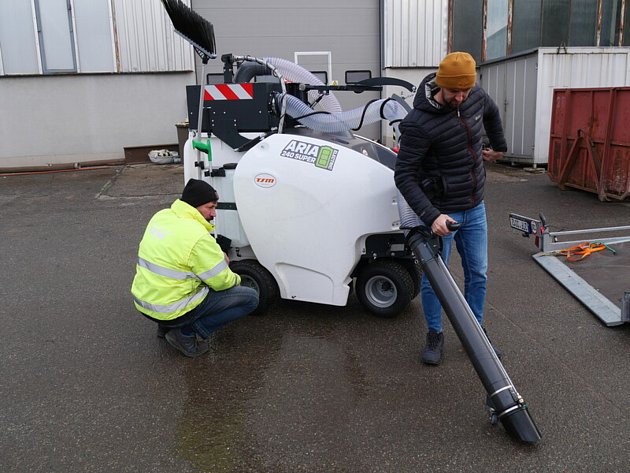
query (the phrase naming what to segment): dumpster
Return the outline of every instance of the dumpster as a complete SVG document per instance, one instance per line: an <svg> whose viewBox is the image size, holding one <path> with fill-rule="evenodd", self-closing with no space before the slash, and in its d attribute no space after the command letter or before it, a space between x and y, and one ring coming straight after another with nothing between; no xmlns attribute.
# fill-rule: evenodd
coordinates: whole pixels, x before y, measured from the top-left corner
<svg viewBox="0 0 630 473"><path fill-rule="evenodd" d="M616 87L612 88L571 88L554 90L552 108L549 156L547 172L551 180L563 189L570 187L596 193L600 201L625 199L630 193L630 87Z"/></svg>

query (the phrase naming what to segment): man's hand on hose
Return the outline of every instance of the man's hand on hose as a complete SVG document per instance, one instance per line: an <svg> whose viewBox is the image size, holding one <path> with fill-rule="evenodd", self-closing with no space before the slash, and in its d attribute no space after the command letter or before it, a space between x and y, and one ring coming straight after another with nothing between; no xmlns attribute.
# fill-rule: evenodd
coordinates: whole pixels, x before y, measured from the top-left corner
<svg viewBox="0 0 630 473"><path fill-rule="evenodd" d="M434 234L440 236L444 236L450 233L450 231L445 224L448 222L457 223L456 221L446 214L440 214L434 221L431 226L431 229Z"/></svg>

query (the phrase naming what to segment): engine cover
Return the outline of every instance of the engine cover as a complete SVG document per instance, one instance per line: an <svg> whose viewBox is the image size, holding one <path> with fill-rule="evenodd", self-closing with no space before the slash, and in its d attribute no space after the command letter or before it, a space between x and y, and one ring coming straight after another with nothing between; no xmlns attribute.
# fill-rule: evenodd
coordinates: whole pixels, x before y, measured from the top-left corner
<svg viewBox="0 0 630 473"><path fill-rule="evenodd" d="M399 228L396 191L392 170L368 156L339 144L304 135L276 134L270 136L243 155L236 168L233 180L235 201L242 225L258 261L271 272L278 284L282 298L343 306L347 303L352 272L364 251L365 238L370 234L396 232Z"/></svg>

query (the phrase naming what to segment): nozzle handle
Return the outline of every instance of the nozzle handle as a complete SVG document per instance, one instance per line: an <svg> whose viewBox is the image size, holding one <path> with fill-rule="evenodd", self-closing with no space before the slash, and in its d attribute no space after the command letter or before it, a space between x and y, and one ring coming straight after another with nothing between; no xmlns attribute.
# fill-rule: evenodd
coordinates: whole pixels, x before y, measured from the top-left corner
<svg viewBox="0 0 630 473"><path fill-rule="evenodd" d="M459 229L461 227L461 223L457 222L453 223L454 222L447 221L446 224L447 228L451 231L455 231Z"/></svg>

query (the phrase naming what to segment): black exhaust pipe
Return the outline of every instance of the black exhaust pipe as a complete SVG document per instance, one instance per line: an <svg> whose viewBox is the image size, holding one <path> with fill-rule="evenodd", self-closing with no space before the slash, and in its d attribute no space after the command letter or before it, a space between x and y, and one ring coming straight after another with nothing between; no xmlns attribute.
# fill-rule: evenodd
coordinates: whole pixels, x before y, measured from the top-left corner
<svg viewBox="0 0 630 473"><path fill-rule="evenodd" d="M541 438L541 434L530 415L527 404L518 393L484 332L439 254L440 238L433 235L427 227L415 225L406 235L407 244L416 256L442 305L453 327L472 363L484 387L488 393L486 403L490 411L493 423L500 421L506 431L519 441L530 444L538 442ZM399 195L402 228L409 228L409 211L413 212ZM419 223L414 212L412 223ZM401 209L401 200L407 208Z"/></svg>

